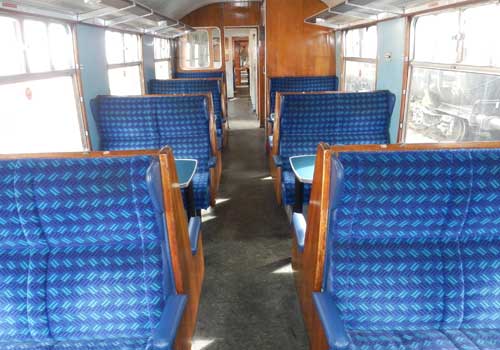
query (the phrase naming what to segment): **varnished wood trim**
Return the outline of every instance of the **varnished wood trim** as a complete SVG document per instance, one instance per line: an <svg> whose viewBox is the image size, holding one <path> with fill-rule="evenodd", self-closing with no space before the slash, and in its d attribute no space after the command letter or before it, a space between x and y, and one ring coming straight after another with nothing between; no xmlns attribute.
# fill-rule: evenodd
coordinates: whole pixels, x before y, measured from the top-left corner
<svg viewBox="0 0 500 350"><path fill-rule="evenodd" d="M396 144L382 145L378 144L362 145L344 145L332 146L331 149L334 152L375 152L396 151L401 152L405 151L446 150L475 149L500 149L500 141L484 141L482 142L472 142L450 143L428 143L412 144L408 143L404 144Z"/></svg>
<svg viewBox="0 0 500 350"><path fill-rule="evenodd" d="M30 159L69 159L73 158L77 159L92 158L115 157L119 157L150 156L154 156L158 155L158 150L136 150L114 151L100 151L78 152L66 152L44 153L33 153L11 154L0 154L0 160Z"/></svg>
<svg viewBox="0 0 500 350"><path fill-rule="evenodd" d="M404 134L404 124L406 112L406 107L408 102L407 97L408 99L409 82L410 64L409 55L410 57L411 34L411 28L413 21L411 18L406 18L405 26L405 30L404 57L402 78L403 78L401 98L400 115L398 126L397 142L403 142Z"/></svg>

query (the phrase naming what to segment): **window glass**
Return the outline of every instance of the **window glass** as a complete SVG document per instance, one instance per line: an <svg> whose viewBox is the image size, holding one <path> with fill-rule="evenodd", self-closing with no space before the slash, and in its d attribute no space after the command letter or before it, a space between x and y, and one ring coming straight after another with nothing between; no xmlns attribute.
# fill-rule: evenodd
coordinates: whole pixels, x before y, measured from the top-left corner
<svg viewBox="0 0 500 350"><path fill-rule="evenodd" d="M160 61L155 63L155 75L156 79L170 79L171 77L171 65L170 61Z"/></svg>
<svg viewBox="0 0 500 350"><path fill-rule="evenodd" d="M457 60L457 48L459 36L459 11L455 11L425 16L417 19L415 26L415 40L414 59L420 61L426 62L447 63L455 63Z"/></svg>
<svg viewBox="0 0 500 350"><path fill-rule="evenodd" d="M48 27L50 43L50 49L53 67L57 70L63 70L70 69L74 67L74 58L73 49L72 34L68 27L61 24L51 23Z"/></svg>
<svg viewBox="0 0 500 350"><path fill-rule="evenodd" d="M125 58L125 62L129 63L132 62L136 62L140 60L139 47L139 38L137 35L133 34L124 34L124 40Z"/></svg>
<svg viewBox="0 0 500 350"><path fill-rule="evenodd" d="M141 82L141 74L139 65L134 65L136 66L132 66L113 68L108 70L108 75L110 86L110 93L113 95L120 95L124 96L131 95L142 95Z"/></svg>
<svg viewBox="0 0 500 350"><path fill-rule="evenodd" d="M106 47L106 55L108 64L119 64L124 63L124 49L123 34L119 32L111 31L106 31L105 39Z"/></svg>
<svg viewBox="0 0 500 350"><path fill-rule="evenodd" d="M495 44L500 30L500 7L498 4L490 5L471 8L464 11L462 16L463 22L464 43L463 56L463 63L469 65L487 66L500 67L500 45Z"/></svg>
<svg viewBox="0 0 500 350"><path fill-rule="evenodd" d="M423 16L417 19L412 35L415 45L414 59L410 63L410 69L404 139L405 142L451 142L500 140L500 48L493 44L500 25L498 21L500 7L496 3L471 7L460 8L447 12Z"/></svg>
<svg viewBox="0 0 500 350"><path fill-rule="evenodd" d="M412 72L409 100L409 107L407 120L406 141L412 142L475 141L500 139L500 76L493 75L422 68L414 68Z"/></svg>
<svg viewBox="0 0 500 350"><path fill-rule="evenodd" d="M157 60L170 58L170 43L168 39L158 38L154 38L154 58Z"/></svg>
<svg viewBox="0 0 500 350"><path fill-rule="evenodd" d="M0 95L3 101L0 105L0 153L35 153L46 152L79 151L83 150L84 146L82 142L80 120L74 90L73 78L69 76L63 76L46 79L12 84L0 84Z"/></svg>
<svg viewBox="0 0 500 350"><path fill-rule="evenodd" d="M372 27L356 29L347 31L345 39L345 56L347 57L370 58L375 59L377 55L377 26L370 26Z"/></svg>
<svg viewBox="0 0 500 350"><path fill-rule="evenodd" d="M44 22L32 20L24 20L24 38L29 71L31 73L37 73L49 71L51 70L51 66L48 35L47 30L47 24Z"/></svg>
<svg viewBox="0 0 500 350"><path fill-rule="evenodd" d="M346 61L345 74L345 91L355 92L370 91L375 90L376 78L376 64L372 63L359 62L353 61Z"/></svg>
<svg viewBox="0 0 500 350"><path fill-rule="evenodd" d="M218 69L222 66L221 43L221 36L219 28L204 28L188 33L180 38L179 43L180 67L187 70L200 69Z"/></svg>
<svg viewBox="0 0 500 350"><path fill-rule="evenodd" d="M15 75L25 73L25 62L22 43L20 25L19 21L13 18L5 17L0 17L0 36L0 76Z"/></svg>

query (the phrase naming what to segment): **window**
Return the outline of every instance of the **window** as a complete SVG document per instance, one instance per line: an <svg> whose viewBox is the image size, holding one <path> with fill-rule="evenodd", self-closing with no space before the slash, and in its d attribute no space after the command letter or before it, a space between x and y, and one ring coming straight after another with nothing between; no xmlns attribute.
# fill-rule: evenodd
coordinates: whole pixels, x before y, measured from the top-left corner
<svg viewBox="0 0 500 350"><path fill-rule="evenodd" d="M412 27L412 50L410 63L408 89L403 139L409 143L476 141L500 140L500 47L494 44L496 34L500 29L500 6L496 4L460 8L449 11L421 16L414 19Z"/></svg>
<svg viewBox="0 0 500 350"><path fill-rule="evenodd" d="M180 68L186 70L215 69L220 69L222 65L221 37L220 28L200 28L181 37L179 41L179 60Z"/></svg>
<svg viewBox="0 0 500 350"><path fill-rule="evenodd" d="M75 66L72 31L69 25L61 23L0 15L0 47L2 48L0 56L0 94L2 102L0 106L0 153L32 153L81 151L88 148L82 120L78 85L76 81L77 72Z"/></svg>
<svg viewBox="0 0 500 350"><path fill-rule="evenodd" d="M172 79L172 73L171 44L170 40L161 38L154 38L154 51L155 69L155 73L156 79Z"/></svg>
<svg viewBox="0 0 500 350"><path fill-rule="evenodd" d="M106 33L106 53L108 65L108 75L110 91L111 95L140 95L143 93L142 70L141 43L139 35L107 30Z"/></svg>
<svg viewBox="0 0 500 350"><path fill-rule="evenodd" d="M343 83L344 91L368 91L375 90L376 82L377 54L377 30L376 26L370 26L372 27L349 30L345 33L344 40L344 63L343 67L344 71L343 77L344 77Z"/></svg>

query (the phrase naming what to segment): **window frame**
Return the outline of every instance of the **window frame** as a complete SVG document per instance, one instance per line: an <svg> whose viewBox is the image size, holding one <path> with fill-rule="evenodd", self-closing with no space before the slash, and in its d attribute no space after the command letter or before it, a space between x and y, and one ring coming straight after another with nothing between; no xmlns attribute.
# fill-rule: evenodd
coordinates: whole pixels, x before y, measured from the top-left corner
<svg viewBox="0 0 500 350"><path fill-rule="evenodd" d="M169 39L155 36L153 40L153 48L154 52L153 57L154 57L155 75L155 79L158 79L156 72L156 64L159 63L163 63L168 62L170 67L169 75L168 79L172 79L174 74L173 73L174 56L173 54L175 49L173 43L172 39ZM156 56L156 48L155 46L156 40L160 40L160 41L164 40L168 42L169 48L169 56L166 58L162 57L158 58Z"/></svg>
<svg viewBox="0 0 500 350"><path fill-rule="evenodd" d="M480 6L486 6L491 3L482 1L477 3L466 5L456 5L440 9L435 9L416 14L412 16L407 16L406 33L405 38L406 42L405 55L405 61L403 78L402 103L398 128L398 132L397 143L406 143L407 129L407 121L410 104L410 89L412 85L412 74L414 69L428 69L460 73L468 73L496 75L500 76L500 67L483 66L477 65L478 66L463 64L458 62L454 63L443 63L420 61L415 61L416 26L419 19L423 17L458 11L460 16L468 9ZM463 44L464 38L463 36L457 39L457 55L461 49L462 58L464 53L465 48ZM449 143L449 141L436 141L433 143ZM461 21L459 21L459 32L462 33ZM466 141L469 142L484 142L482 141Z"/></svg>
<svg viewBox="0 0 500 350"><path fill-rule="evenodd" d="M105 50L106 52L106 68L108 76L108 87L110 90L111 86L109 80L109 71L113 69L122 68L134 67L138 66L139 68L141 95L144 95L146 90L145 88L144 67L143 37L142 35L137 33L121 30L110 28L106 28L105 33L110 32L118 33L121 35L123 46L123 63L109 63L107 55L107 46ZM138 41L138 50L139 60L127 62L126 55L125 34L132 35L136 36Z"/></svg>
<svg viewBox="0 0 500 350"><path fill-rule="evenodd" d="M177 44L176 54L177 59L176 61L177 71L184 72L200 72L219 71L223 69L225 63L224 58L224 44L223 31L220 27L216 26L204 26L202 27L194 27L195 31L207 31L209 43L208 46L209 63L208 67L199 67L197 68L183 67L182 56L181 52L182 48L181 38L178 39ZM218 30L219 32L220 44L219 42L220 58L221 58L219 67L215 66L215 57L213 35L212 30Z"/></svg>
<svg viewBox="0 0 500 350"><path fill-rule="evenodd" d="M373 64L375 67L375 79L374 84L376 89L378 77L378 57L373 58L369 58L357 57L346 56L346 43L347 33L354 30L367 29L370 27L374 27L377 32L377 46L376 51L378 51L378 32L377 23L373 23L359 27L354 27L343 30L342 29L341 38L341 91L346 92L346 83L347 81L346 76L346 72L347 62L352 62Z"/></svg>
<svg viewBox="0 0 500 350"><path fill-rule="evenodd" d="M25 73L4 76L0 76L0 85L5 85L40 80L63 77L71 77L73 84L73 89L78 121L80 128L80 137L83 149L82 151L87 152L93 150L89 129L87 112L83 96L83 87L81 75L81 66L79 60L79 55L76 31L76 25L74 22L56 18L20 13L13 13L0 11L0 17L4 17L11 18L19 22L20 36L24 46L25 42L24 28L21 21L28 20L33 20L43 22L48 29L49 24L60 24L66 26L69 30L72 40L72 46L73 68L56 70L51 59L50 64L50 71L30 73L27 53L24 49L22 55L24 59L25 69Z"/></svg>

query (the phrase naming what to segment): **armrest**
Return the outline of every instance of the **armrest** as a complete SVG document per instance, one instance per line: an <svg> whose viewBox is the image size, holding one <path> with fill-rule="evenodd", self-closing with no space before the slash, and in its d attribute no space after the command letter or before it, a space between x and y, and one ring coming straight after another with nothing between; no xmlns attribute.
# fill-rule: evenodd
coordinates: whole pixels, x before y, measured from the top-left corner
<svg viewBox="0 0 500 350"><path fill-rule="evenodd" d="M335 301L330 294L323 292L321 293L313 293L313 300L324 330L330 349L340 350L349 348L350 339L345 329L344 323L342 319L340 311L337 306Z"/></svg>
<svg viewBox="0 0 500 350"><path fill-rule="evenodd" d="M283 163L281 157L278 155L274 155L273 158L274 163L276 167L282 167Z"/></svg>
<svg viewBox="0 0 500 350"><path fill-rule="evenodd" d="M268 123L269 123L273 124L275 120L275 113L271 113L269 117L268 118Z"/></svg>
<svg viewBox="0 0 500 350"><path fill-rule="evenodd" d="M150 340L151 348L155 350L172 350L173 348L178 328L182 319L187 302L187 295L171 295L166 301L160 320L158 327L153 332L152 338Z"/></svg>
<svg viewBox="0 0 500 350"><path fill-rule="evenodd" d="M197 216L196 217L192 217L189 222L188 229L191 246L192 255L196 255L198 248L198 242L201 229L201 217Z"/></svg>
<svg viewBox="0 0 500 350"><path fill-rule="evenodd" d="M300 252L304 252L304 246L306 230L307 226L305 218L303 214L299 213L293 213L292 220L295 236L297 241L297 245Z"/></svg>
<svg viewBox="0 0 500 350"><path fill-rule="evenodd" d="M216 166L217 162L217 158L214 156L213 156L209 158L208 164L209 168L214 168Z"/></svg>

